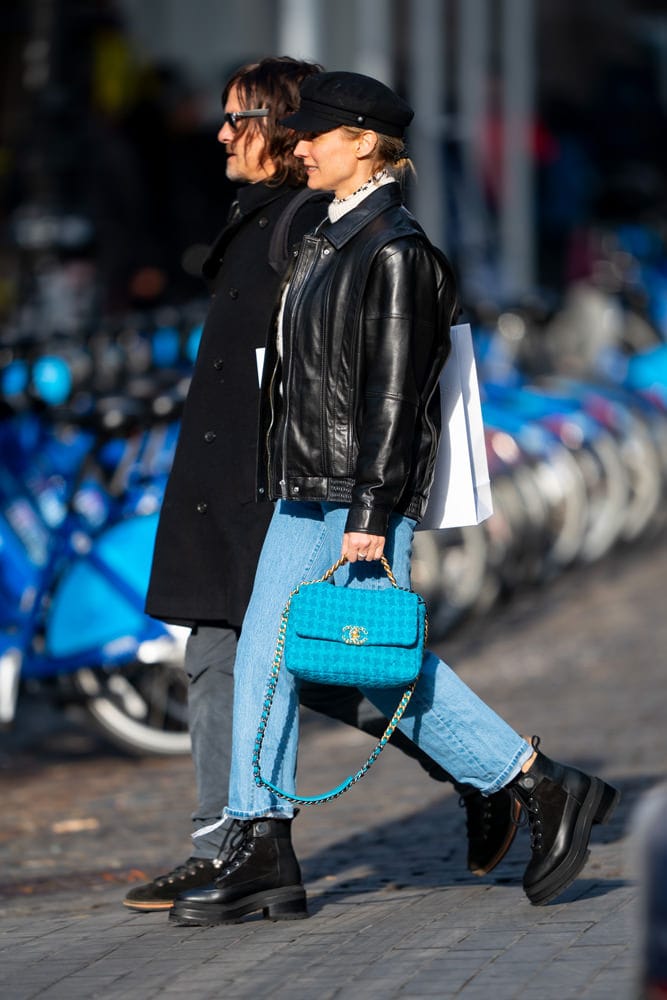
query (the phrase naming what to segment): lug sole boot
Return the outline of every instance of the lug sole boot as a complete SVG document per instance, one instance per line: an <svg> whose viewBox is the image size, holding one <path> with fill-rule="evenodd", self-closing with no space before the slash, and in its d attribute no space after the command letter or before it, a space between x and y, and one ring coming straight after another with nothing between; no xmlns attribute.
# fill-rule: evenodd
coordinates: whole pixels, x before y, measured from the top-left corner
<svg viewBox="0 0 667 1000"><path fill-rule="evenodd" d="M484 876L493 870L503 859L514 841L519 823L521 808L514 796L506 788L486 797L471 785L462 784L429 757L398 729L392 735L392 743L408 756L413 757L433 780L451 783L459 794L459 804L465 808L468 847L467 856L467 867L476 876ZM381 737L387 723L386 719L374 716L360 727L373 736Z"/></svg>
<svg viewBox="0 0 667 1000"><path fill-rule="evenodd" d="M140 912L152 912L172 909L174 901L181 892L209 884L220 873L221 862L192 857L183 864L145 884L137 886L129 891L123 901L124 906Z"/></svg>
<svg viewBox="0 0 667 1000"><path fill-rule="evenodd" d="M514 840L519 827L522 808L520 801L506 788L489 796L484 796L475 789L461 786L467 790L461 792L459 801L466 811L466 820L468 843L468 867L472 874L481 877L490 873L503 860ZM600 808L594 818L594 824L604 823L612 811L618 799L618 794L614 791L613 801L609 804L606 791Z"/></svg>
<svg viewBox="0 0 667 1000"><path fill-rule="evenodd" d="M244 916L258 912L270 920L287 920L302 919L308 916L306 895L302 882L300 869L291 842L291 819L260 818L239 823L233 846L234 852L218 877L207 886L179 894L169 915L169 921L179 926L211 926L238 921Z"/></svg>
<svg viewBox="0 0 667 1000"><path fill-rule="evenodd" d="M527 815L531 836L532 856L524 875L523 887L532 905L544 905L559 895L572 883L584 866L590 854L588 847L592 826L596 823L604 824L609 820L620 798L620 793L601 779L550 759L538 751L536 759L528 772L519 774L508 786L518 798Z"/></svg>
<svg viewBox="0 0 667 1000"><path fill-rule="evenodd" d="M518 829L521 812L521 804L509 790L503 789L489 796L484 796L475 789L468 789L460 795L460 804L465 808L468 845L467 866L473 874L480 877L489 873L502 861L512 844Z"/></svg>
<svg viewBox="0 0 667 1000"><path fill-rule="evenodd" d="M237 821L229 821L216 858L210 859L191 857L182 865L178 866L168 873L158 876L150 882L136 887L130 890L123 901L123 905L131 909L142 912L153 912L171 909L176 898L182 892L208 885L218 876L229 860L234 850L232 845L240 825Z"/></svg>

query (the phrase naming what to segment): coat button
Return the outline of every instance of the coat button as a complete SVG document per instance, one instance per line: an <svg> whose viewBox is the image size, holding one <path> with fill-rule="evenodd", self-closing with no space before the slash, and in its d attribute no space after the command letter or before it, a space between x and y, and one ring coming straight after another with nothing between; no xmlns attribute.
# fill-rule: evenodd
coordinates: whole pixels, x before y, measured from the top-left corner
<svg viewBox="0 0 667 1000"><path fill-rule="evenodd" d="M267 217L262 216L258 221L258 224L260 228L264 228L267 226L269 221Z"/></svg>
<svg viewBox="0 0 667 1000"><path fill-rule="evenodd" d="M325 255L329 255L330 251L330 249L328 248L324 248L322 252L324 256Z"/></svg>
<svg viewBox="0 0 667 1000"><path fill-rule="evenodd" d="M230 288L229 291L229 296L234 300L238 299L239 295L239 292L237 288Z"/></svg>
<svg viewBox="0 0 667 1000"><path fill-rule="evenodd" d="M264 495L265 491L266 490L262 487L259 487L258 492L260 495Z"/></svg>
<svg viewBox="0 0 667 1000"><path fill-rule="evenodd" d="M223 359L219 358L218 358L213 361L213 365L214 369L218 371L222 370L224 363Z"/></svg>
<svg viewBox="0 0 667 1000"><path fill-rule="evenodd" d="M292 492L293 494L297 494L301 491L300 490L299 486L293 486L292 488Z"/></svg>
<svg viewBox="0 0 667 1000"><path fill-rule="evenodd" d="M200 514L206 514L208 511L208 504L205 502L199 502L196 506L196 511Z"/></svg>
<svg viewBox="0 0 667 1000"><path fill-rule="evenodd" d="M204 439L206 443L211 443L215 440L217 435L212 429L204 433Z"/></svg>

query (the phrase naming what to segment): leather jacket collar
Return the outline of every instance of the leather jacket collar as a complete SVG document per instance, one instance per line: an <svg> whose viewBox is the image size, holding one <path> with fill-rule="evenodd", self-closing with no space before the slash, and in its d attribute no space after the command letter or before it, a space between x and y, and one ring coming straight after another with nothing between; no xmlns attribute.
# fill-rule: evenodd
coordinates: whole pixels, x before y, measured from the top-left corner
<svg viewBox="0 0 667 1000"><path fill-rule="evenodd" d="M389 208L402 205L402 201L400 189L398 182L384 184L365 198L362 202L335 222L325 221L319 231L332 245L335 249L339 250L355 236L362 228Z"/></svg>
<svg viewBox="0 0 667 1000"><path fill-rule="evenodd" d="M327 501L350 506L346 530L385 534L391 511L419 520L425 507L437 449L440 405L436 382L449 349L449 328L456 305L456 289L451 267L402 205L398 183L382 185L336 222L325 221L303 239L282 305L282 351L279 357L274 336L267 343L261 399L258 447L258 498Z"/></svg>

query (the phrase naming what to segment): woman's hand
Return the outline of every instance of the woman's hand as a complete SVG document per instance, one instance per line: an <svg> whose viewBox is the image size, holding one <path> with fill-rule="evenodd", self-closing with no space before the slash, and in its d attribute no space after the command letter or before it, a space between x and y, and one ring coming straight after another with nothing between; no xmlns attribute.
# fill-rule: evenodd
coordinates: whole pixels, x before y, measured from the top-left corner
<svg viewBox="0 0 667 1000"><path fill-rule="evenodd" d="M385 537L359 532L344 532L341 554L351 563L361 560L371 561L380 559L384 551Z"/></svg>

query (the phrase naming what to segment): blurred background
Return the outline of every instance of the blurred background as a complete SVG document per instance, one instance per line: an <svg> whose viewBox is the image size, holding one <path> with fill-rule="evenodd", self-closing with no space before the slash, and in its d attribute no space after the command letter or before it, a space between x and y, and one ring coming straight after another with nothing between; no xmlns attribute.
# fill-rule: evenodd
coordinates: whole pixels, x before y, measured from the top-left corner
<svg viewBox="0 0 667 1000"><path fill-rule="evenodd" d="M0 725L0 764L8 799L3 847L12 845L17 893L32 893L37 872L45 894L70 883L97 886L100 863L141 877L131 866L180 849L173 811L175 772L184 802L192 791L183 651L186 631L146 618L143 603L157 519L208 300L197 263L223 224L232 195L219 142L221 88L233 68L266 55L291 55L379 77L404 95L417 111L407 142L419 176L407 191L408 205L455 266L477 358L494 512L484 523L416 535L412 580L429 604L431 638L460 662L455 643L501 623L504 648L490 645L486 675L478 653L469 670L497 701L499 676L519 681L507 696L509 710L523 691L527 718L544 705L538 730L575 756L600 755L598 728L624 782L625 801L664 770L661 637L667 504L667 4L660 0L14 0L0 5ZM185 755L179 772L173 760L123 764L122 752L150 759ZM440 819L414 838L435 837L442 852ZM60 720L76 717L75 743ZM142 823L141 836L127 837L129 822ZM44 762L67 762L60 775ZM104 740L89 756L94 731ZM88 794L92 816L80 818ZM25 753L35 745L39 767ZM549 626L544 608L558 612Z"/></svg>
<svg viewBox="0 0 667 1000"><path fill-rule="evenodd" d="M211 240L224 217L230 193L224 179L224 154L215 139L220 122L219 94L227 73L241 63L270 53L317 59L327 67L369 72L398 89L418 110L408 141L420 175L409 201L431 236L455 261L466 298L514 301L542 288L558 292L594 267L593 229L640 222L660 229L664 225L667 91L667 10L658 0L398 0L225 0L22 0L2 7L0 125L0 318L15 321L17 311L29 309L30 321L77 328L97 313L175 302L202 292L188 268L188 249Z"/></svg>
<svg viewBox="0 0 667 1000"><path fill-rule="evenodd" d="M416 536L413 583L427 598L435 639L567 571L619 551L664 539L667 473L667 142L667 9L658 0L227 0L17 0L0 11L0 723L14 719L20 687L38 686L84 708L117 744L134 752L164 754L188 752L182 632L145 618L143 603L155 527L209 298L198 271L203 251L223 225L232 195L218 134L224 80L242 63L273 54L312 58L331 68L361 71L387 81L417 109L407 142L418 172L407 191L408 205L455 264L478 367L494 512L484 523Z"/></svg>

